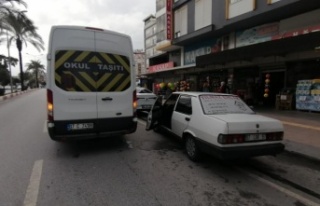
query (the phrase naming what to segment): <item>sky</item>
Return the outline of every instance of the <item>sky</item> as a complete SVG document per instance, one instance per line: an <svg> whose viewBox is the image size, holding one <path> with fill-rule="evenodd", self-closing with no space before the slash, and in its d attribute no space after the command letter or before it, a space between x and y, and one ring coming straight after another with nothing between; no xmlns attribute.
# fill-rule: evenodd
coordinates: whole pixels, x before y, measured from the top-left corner
<svg viewBox="0 0 320 206"><path fill-rule="evenodd" d="M144 19L151 15L155 15L156 0L72 0L24 0L27 4L27 16L33 21L35 26L38 27L38 33L42 38L44 42L45 51L38 51L29 43L26 48L23 44L22 56L23 60L24 72L26 68L25 64L33 60L40 60L42 64L46 66L46 55L50 30L52 25L74 25L96 27L115 31L127 34L131 36L134 50L139 49L144 49L144 41L143 37L144 27ZM12 45L10 49L10 56L18 58L18 53L15 45ZM12 76L17 76L20 71L18 66L11 68ZM0 53L7 55L6 47L1 45Z"/></svg>

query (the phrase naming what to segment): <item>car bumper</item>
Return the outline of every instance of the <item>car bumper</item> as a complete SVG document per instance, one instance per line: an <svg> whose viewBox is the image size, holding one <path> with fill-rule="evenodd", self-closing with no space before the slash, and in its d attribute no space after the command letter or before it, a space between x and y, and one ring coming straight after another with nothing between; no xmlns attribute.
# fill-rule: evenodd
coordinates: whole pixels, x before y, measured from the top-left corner
<svg viewBox="0 0 320 206"><path fill-rule="evenodd" d="M135 132L137 128L137 121L133 121L134 117L130 117L126 118L113 118L109 119L89 120L83 120L75 121L77 120L63 121L56 121L47 123L48 127L47 126L49 136L53 140L59 141L76 140L102 138L121 135L128 134ZM69 129L68 125L73 124L80 124L86 122L90 122L95 126L89 129L75 130Z"/></svg>
<svg viewBox="0 0 320 206"><path fill-rule="evenodd" d="M211 145L200 142L200 149L222 160L227 160L238 159L254 157L259 156L272 155L276 155L284 151L285 146L281 143L277 143L264 145L248 146L241 146L224 148Z"/></svg>

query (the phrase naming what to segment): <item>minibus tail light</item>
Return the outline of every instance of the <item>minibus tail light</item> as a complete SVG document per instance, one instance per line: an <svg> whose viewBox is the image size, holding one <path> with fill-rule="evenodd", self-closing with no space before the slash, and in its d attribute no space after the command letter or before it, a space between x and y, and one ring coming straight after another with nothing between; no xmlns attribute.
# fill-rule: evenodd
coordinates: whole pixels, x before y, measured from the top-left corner
<svg viewBox="0 0 320 206"><path fill-rule="evenodd" d="M47 111L48 115L47 120L50 122L54 121L53 120L53 95L52 91L49 89L47 89Z"/></svg>
<svg viewBox="0 0 320 206"><path fill-rule="evenodd" d="M133 108L136 109L137 109L137 97L136 90L134 90L133 95Z"/></svg>

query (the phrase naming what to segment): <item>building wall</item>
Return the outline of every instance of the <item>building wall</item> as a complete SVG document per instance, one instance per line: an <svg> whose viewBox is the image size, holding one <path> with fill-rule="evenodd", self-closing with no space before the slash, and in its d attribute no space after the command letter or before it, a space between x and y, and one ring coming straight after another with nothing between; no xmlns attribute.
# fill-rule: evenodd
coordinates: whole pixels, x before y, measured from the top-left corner
<svg viewBox="0 0 320 206"><path fill-rule="evenodd" d="M145 62L145 68L147 68L150 66L149 59L153 57L162 53L161 51L156 50L157 37L156 26L156 17L152 15L151 15L143 21L145 22L144 29L144 40Z"/></svg>
<svg viewBox="0 0 320 206"><path fill-rule="evenodd" d="M146 72L146 64L145 53L141 50L137 50L135 51L134 52L134 58L135 66L136 76L138 77L145 74Z"/></svg>

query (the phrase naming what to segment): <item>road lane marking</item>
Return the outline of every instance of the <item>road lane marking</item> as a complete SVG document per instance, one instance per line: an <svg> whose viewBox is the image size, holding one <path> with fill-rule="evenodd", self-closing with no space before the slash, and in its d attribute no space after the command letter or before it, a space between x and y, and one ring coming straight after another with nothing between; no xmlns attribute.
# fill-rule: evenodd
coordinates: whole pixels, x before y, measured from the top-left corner
<svg viewBox="0 0 320 206"><path fill-rule="evenodd" d="M41 179L43 163L43 160L39 160L35 161L29 183L26 193L24 201L23 206L36 206L38 197L40 183Z"/></svg>
<svg viewBox="0 0 320 206"><path fill-rule="evenodd" d="M308 206L319 206L319 203L316 203L306 198L305 198L298 194L272 182L267 180L252 173L251 173L239 168L235 168L239 171L261 182L265 184L270 186L271 187L278 190L279 191L286 194L286 195L291 196L291 197L296 199Z"/></svg>
<svg viewBox="0 0 320 206"><path fill-rule="evenodd" d="M311 126L297 123L289 122L285 121L281 121L283 124L292 126L304 128L308 129L312 129L315 130L320 131L320 127L315 126Z"/></svg>

